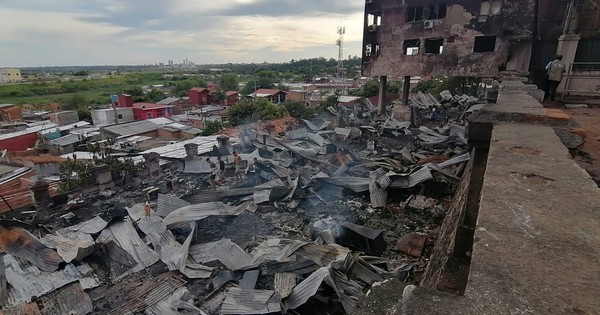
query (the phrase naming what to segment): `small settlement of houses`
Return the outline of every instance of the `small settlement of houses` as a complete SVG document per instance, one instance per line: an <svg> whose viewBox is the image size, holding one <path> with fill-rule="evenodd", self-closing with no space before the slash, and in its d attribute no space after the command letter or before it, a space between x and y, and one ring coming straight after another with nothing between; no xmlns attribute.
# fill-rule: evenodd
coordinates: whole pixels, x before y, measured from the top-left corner
<svg viewBox="0 0 600 315"><path fill-rule="evenodd" d="M79 121L76 112L0 105L3 132L0 136L0 304L2 314L419 314L437 307L435 314L550 313L569 303L568 313L592 315L597 271L594 229L587 226L573 232L574 220L557 210L552 215L572 224L557 230L537 211L504 200L524 196L545 205L544 189L514 189L514 182L557 183L552 189L559 190L576 182L589 201L599 195L588 178L576 181L537 175L527 170L550 159L547 145L535 150L530 143L509 147L512 143L547 139L553 145L558 139L547 126L511 124L513 120L541 123L560 118L556 111L544 110L539 102L545 94L534 85L523 84L533 51L561 53L569 66L575 59L576 43L570 33L560 37L558 48L539 49L534 26L537 3L543 8L549 1L451 1L447 4L411 1L366 0L362 74L380 77L380 95L374 100L345 96L318 116L303 121L289 117L230 128L212 136L200 136L207 121L224 118L226 108L239 100L239 93L231 90L217 100L210 89L192 88L187 98L169 98L155 104L135 103L129 95L113 96L111 107L91 111L92 123ZM496 80L476 95L409 93L411 78L436 75L495 78L504 74L500 93ZM311 102L317 91L286 91L258 89L249 97L264 97L276 103L292 100ZM446 312L445 307L457 302L450 297L425 294L437 289L462 294L470 281L479 282L459 312ZM385 93L387 78L405 78L403 101L393 100ZM596 224L592 207L582 202L576 210L589 226ZM550 158L580 176L564 150ZM485 227L477 224L480 199L488 203ZM505 154L504 164L493 165L488 180L488 156ZM580 6L569 6L566 29L575 32L573 18ZM375 291L392 286L395 296L373 299ZM384 299L397 302L386 312L377 308ZM524 253L535 258L538 270L524 262ZM553 283L545 279L575 273ZM472 258L479 271L469 276ZM531 276L536 285L518 281ZM507 164L524 170L513 174ZM491 120L507 122L497 128ZM484 195L485 186L494 192ZM486 240L473 245L475 238Z"/></svg>
<svg viewBox="0 0 600 315"><path fill-rule="evenodd" d="M396 103L383 121L369 99L345 99L316 118L302 121L289 117L227 129L215 136L199 136L201 125L194 127L187 121L178 120L174 105L132 104L125 94L116 99L116 107L108 110L133 109L133 122L110 123L111 118L97 126L78 121L75 112L64 111L48 114L50 120L35 121L23 118L8 123L22 128L2 135L3 146L0 185L2 220L1 228L0 300L6 313L47 314L124 314L142 312L149 314L260 314L284 312L353 313L370 286L393 275L413 284L421 281L444 219L453 206L452 197L470 160L464 124L478 98L444 94L443 100L427 94L415 94L412 101L420 127L410 124L411 107ZM201 114L222 111L222 104L195 109ZM439 106L439 116L431 116L429 106ZM269 97L282 97L280 92L263 91ZM65 190L65 181L76 183ZM136 107L149 115L136 113Z"/></svg>

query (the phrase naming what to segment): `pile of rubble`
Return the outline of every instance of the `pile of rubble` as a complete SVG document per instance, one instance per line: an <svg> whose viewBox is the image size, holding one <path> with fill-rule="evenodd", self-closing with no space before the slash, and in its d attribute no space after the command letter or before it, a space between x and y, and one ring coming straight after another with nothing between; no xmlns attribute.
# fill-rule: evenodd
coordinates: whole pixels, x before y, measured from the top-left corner
<svg viewBox="0 0 600 315"><path fill-rule="evenodd" d="M46 231L13 225L0 229L0 301L8 314L34 308L44 314L135 314L260 314L279 313L352 314L371 286L386 279L418 283L454 192L470 156L462 122L466 112L476 99L452 97L441 102L427 97L433 105L411 107L423 117L420 128L392 117L382 121L376 120L374 107L368 102L349 108L329 108L329 113L318 118L299 122L299 127L281 134L260 132L240 127L239 144L225 151L217 150L200 157L192 156L168 176L170 186L164 177L135 182L94 197L71 196L71 202L46 209ZM211 163L216 162L215 152L227 163L216 189L209 189ZM233 151L242 152L242 180L236 180ZM436 106L445 117L441 121L429 116L431 106Z"/></svg>

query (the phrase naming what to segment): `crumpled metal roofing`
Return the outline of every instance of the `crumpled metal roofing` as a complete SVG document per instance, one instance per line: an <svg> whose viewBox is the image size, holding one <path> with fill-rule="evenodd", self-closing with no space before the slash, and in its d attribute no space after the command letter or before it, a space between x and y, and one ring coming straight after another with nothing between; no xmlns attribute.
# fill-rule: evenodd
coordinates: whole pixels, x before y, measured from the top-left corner
<svg viewBox="0 0 600 315"><path fill-rule="evenodd" d="M0 249L13 256L24 259L32 263L42 270L49 272L57 270L63 261L56 251L48 248L30 233L22 228L14 227L5 228L0 225Z"/></svg>
<svg viewBox="0 0 600 315"><path fill-rule="evenodd" d="M164 218L163 223L170 229L187 226L189 223L201 220L210 216L223 216L238 215L245 211L248 206L249 202L247 202L239 206L232 206L219 202L208 202L210 203L192 204L192 205L180 208L170 213Z"/></svg>
<svg viewBox="0 0 600 315"><path fill-rule="evenodd" d="M157 209L156 213L162 217L166 217L170 213L180 208L191 205L190 203L181 199L174 197L175 196L160 194L159 192L157 203Z"/></svg>
<svg viewBox="0 0 600 315"><path fill-rule="evenodd" d="M161 147L152 149L142 152L144 154L154 152L159 154L162 158L183 159L187 156L185 148L185 144L192 143L198 144L198 154L200 155L208 153L213 150L213 146L217 145L217 138L220 136L200 136L192 139ZM230 138L229 141L231 145L237 144L239 140L236 138Z"/></svg>
<svg viewBox="0 0 600 315"><path fill-rule="evenodd" d="M175 276L171 276L164 279L156 279L147 289L134 299L129 300L123 304L115 306L112 310L108 312L108 315L135 314L161 302L175 292L184 286L186 282L182 279Z"/></svg>
<svg viewBox="0 0 600 315"><path fill-rule="evenodd" d="M58 253L64 261L68 263L72 261L80 261L84 258L91 254L95 251L95 242L92 240L78 240L72 239L50 234L46 234L40 241L49 248L56 249Z"/></svg>
<svg viewBox="0 0 600 315"><path fill-rule="evenodd" d="M278 300L274 295L275 291L265 290L249 290L233 287L228 290L228 291L221 307L220 314L227 315L242 314L260 314L277 313L281 311L281 308Z"/></svg>
<svg viewBox="0 0 600 315"><path fill-rule="evenodd" d="M42 297L43 314L64 314L81 315L90 313L93 311L93 307L91 299L83 290L79 283L73 283L64 287L58 291L49 295Z"/></svg>
<svg viewBox="0 0 600 315"><path fill-rule="evenodd" d="M133 257L138 264L132 268L131 272L136 272L155 264L161 257L153 250L149 248L146 244L139 236L130 219L126 218L125 220L111 224L105 229L102 232L96 241L99 243L103 243L109 240L113 240L129 254Z"/></svg>
<svg viewBox="0 0 600 315"><path fill-rule="evenodd" d="M23 261L19 262L11 255L4 255L4 261L7 281L11 285L8 291L8 305L15 305L31 301L32 297L37 296L38 297L62 287L67 284L78 281L84 290L99 286L99 282L92 270L86 262L76 266L72 264L67 264L63 269L53 272L46 272L42 271L32 264Z"/></svg>

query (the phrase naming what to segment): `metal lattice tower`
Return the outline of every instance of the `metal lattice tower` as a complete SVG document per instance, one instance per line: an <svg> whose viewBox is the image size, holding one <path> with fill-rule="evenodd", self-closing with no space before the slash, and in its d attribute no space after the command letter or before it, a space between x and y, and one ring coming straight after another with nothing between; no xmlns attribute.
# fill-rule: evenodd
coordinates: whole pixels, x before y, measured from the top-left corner
<svg viewBox="0 0 600 315"><path fill-rule="evenodd" d="M346 30L345 26L339 26L337 32L339 36L336 42L336 44L339 48L338 56L337 73L337 78L338 82L343 82L344 80L344 68L343 64L344 56L344 50L343 46L344 42L344 37Z"/></svg>

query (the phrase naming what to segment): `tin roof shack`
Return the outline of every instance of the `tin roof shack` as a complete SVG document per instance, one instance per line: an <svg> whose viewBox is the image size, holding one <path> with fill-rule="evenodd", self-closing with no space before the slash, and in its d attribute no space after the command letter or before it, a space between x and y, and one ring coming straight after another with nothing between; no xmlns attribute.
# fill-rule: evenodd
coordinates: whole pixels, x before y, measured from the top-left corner
<svg viewBox="0 0 600 315"><path fill-rule="evenodd" d="M492 77L496 76L520 43L527 43L523 49L530 50L535 11L535 0L525 0L506 2L495 0L484 1L478 0L463 1L415 0L398 1L392 0L372 0L365 3L363 43L363 75L400 77L409 76L459 76ZM522 70L527 72L529 56L526 56L527 63Z"/></svg>
<svg viewBox="0 0 600 315"><path fill-rule="evenodd" d="M79 117L77 111L71 110L69 111L63 111L55 113L50 114L49 116L49 120L59 125L67 125L79 122Z"/></svg>
<svg viewBox="0 0 600 315"><path fill-rule="evenodd" d="M11 123L21 121L22 119L22 113L20 108L12 104L0 104L0 121L7 123Z"/></svg>
<svg viewBox="0 0 600 315"><path fill-rule="evenodd" d="M102 139L114 138L124 136L128 136L141 135L151 137L158 137L158 128L156 124L148 120L144 120L142 121L138 121L127 123L102 127L100 130Z"/></svg>

